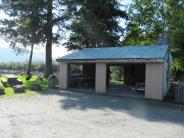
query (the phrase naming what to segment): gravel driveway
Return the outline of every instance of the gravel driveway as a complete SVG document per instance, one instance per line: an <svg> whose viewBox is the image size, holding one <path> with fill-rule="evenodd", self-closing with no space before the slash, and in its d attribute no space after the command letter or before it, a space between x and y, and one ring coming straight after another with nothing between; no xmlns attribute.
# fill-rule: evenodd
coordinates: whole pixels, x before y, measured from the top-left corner
<svg viewBox="0 0 184 138"><path fill-rule="evenodd" d="M142 100L127 98L122 98L106 96L87 94L54 90L56 91L49 91L31 96L25 94L15 95L13 97L0 99L0 138L72 138L184 138L184 106L148 100Z"/></svg>

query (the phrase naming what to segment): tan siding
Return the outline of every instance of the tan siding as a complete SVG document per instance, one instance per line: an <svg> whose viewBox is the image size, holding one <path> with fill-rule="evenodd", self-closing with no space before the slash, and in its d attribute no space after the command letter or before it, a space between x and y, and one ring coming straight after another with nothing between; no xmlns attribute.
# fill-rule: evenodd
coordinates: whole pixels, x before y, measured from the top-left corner
<svg viewBox="0 0 184 138"><path fill-rule="evenodd" d="M60 65L60 71L59 76L60 74L59 81L59 87L65 89L67 88L68 84L68 64L66 63L61 62Z"/></svg>
<svg viewBox="0 0 184 138"><path fill-rule="evenodd" d="M96 66L96 70L95 85L95 90L96 92L105 93L106 91L106 63L97 63Z"/></svg>
<svg viewBox="0 0 184 138"><path fill-rule="evenodd" d="M164 65L164 71L163 69L164 73L163 81L164 83L164 87L163 91L164 97L166 95L168 91L168 86L169 88L168 83L169 83L168 80L168 76L169 78L168 73L168 64L165 60Z"/></svg>
<svg viewBox="0 0 184 138"><path fill-rule="evenodd" d="M145 97L149 98L154 99L162 100L163 98L163 63L147 63L146 66L146 86Z"/></svg>

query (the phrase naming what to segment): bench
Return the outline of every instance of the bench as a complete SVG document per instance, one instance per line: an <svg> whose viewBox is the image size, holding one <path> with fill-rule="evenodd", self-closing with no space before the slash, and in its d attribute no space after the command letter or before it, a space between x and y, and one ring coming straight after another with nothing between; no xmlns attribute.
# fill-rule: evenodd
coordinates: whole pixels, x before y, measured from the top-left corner
<svg viewBox="0 0 184 138"><path fill-rule="evenodd" d="M136 91L144 91L145 93L145 83L136 83Z"/></svg>
<svg viewBox="0 0 184 138"><path fill-rule="evenodd" d="M4 88L0 86L0 95L4 94Z"/></svg>

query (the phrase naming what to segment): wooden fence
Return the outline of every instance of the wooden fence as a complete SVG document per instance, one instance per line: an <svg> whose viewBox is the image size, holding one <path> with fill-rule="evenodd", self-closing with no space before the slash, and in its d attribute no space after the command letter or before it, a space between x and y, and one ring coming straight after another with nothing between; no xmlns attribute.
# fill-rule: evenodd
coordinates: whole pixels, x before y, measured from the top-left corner
<svg viewBox="0 0 184 138"><path fill-rule="evenodd" d="M184 104L184 87L180 87L178 85L175 89L175 102L179 104Z"/></svg>

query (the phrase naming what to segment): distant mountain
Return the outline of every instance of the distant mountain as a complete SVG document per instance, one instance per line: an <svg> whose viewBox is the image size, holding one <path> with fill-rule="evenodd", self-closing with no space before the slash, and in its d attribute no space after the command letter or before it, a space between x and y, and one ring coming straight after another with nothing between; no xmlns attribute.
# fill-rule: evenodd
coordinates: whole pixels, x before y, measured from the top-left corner
<svg viewBox="0 0 184 138"><path fill-rule="evenodd" d="M29 57L29 53L27 54L22 54L16 55L14 51L12 49L8 48L0 48L0 62L21 62L28 61ZM34 53L33 56L33 61L44 61L44 54Z"/></svg>

